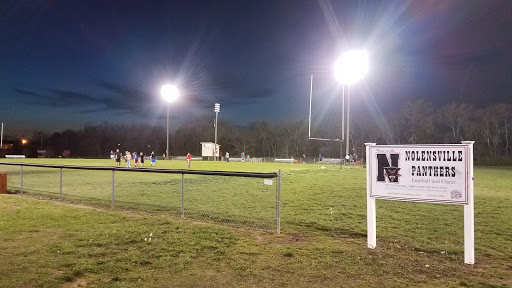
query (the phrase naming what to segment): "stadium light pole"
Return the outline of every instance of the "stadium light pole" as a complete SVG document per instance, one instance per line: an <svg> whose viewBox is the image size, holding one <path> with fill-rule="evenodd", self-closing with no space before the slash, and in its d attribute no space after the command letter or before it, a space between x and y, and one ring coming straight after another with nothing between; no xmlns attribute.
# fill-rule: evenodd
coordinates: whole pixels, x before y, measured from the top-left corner
<svg viewBox="0 0 512 288"><path fill-rule="evenodd" d="M350 106L350 85L356 84L358 82L367 74L369 69L368 56L367 52L363 50L350 50L342 53L335 63L334 68L335 77L339 83L343 85L343 97L342 120L342 134L344 134L344 103L345 85L347 88L347 120L346 155L349 155L349 140ZM344 135L342 135L342 140L343 142ZM341 161L343 161L343 156L339 155L342 157Z"/></svg>
<svg viewBox="0 0 512 288"><path fill-rule="evenodd" d="M215 125L215 138L214 149L215 155L214 160L217 161L218 154L219 154L217 150L217 128L218 118L218 114L220 111L220 103L215 103L214 108L215 114L216 112Z"/></svg>
<svg viewBox="0 0 512 288"><path fill-rule="evenodd" d="M169 158L169 109L170 103L174 102L179 96L179 92L178 88L174 85L168 84L164 84L161 88L160 93L163 98L167 103L167 140L166 153L166 157Z"/></svg>

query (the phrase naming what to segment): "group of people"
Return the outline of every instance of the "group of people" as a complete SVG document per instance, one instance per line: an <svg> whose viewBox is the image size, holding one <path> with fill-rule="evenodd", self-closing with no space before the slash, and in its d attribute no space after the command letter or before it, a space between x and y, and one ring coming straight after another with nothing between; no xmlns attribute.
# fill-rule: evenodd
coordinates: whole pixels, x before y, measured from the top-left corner
<svg viewBox="0 0 512 288"><path fill-rule="evenodd" d="M350 154L346 155L346 161L347 161L349 165L356 165L357 161L357 154L353 153L355 154Z"/></svg>
<svg viewBox="0 0 512 288"><path fill-rule="evenodd" d="M245 162L246 158L245 157L245 152L242 152L241 155L241 162ZM226 152L225 157L226 162L229 163L229 160L230 156L229 152ZM249 159L249 157L251 156L247 155L247 159Z"/></svg>
<svg viewBox="0 0 512 288"><path fill-rule="evenodd" d="M116 152L111 151L110 155L111 159L115 160L117 167L121 167L121 160L124 159L127 169L132 167L131 163L133 158L134 163L134 167L144 167L145 157L143 152L138 153L136 152L130 153L129 151L121 152L117 148ZM151 167L156 166L156 156L153 150L149 156L151 161ZM187 155L187 167L190 168L190 164L192 156L189 152Z"/></svg>
<svg viewBox="0 0 512 288"><path fill-rule="evenodd" d="M115 152L111 151L110 155L111 159L115 160L117 166L120 167L121 165L121 159L124 159L127 168L133 167L131 165L131 161L133 158L134 162L134 167L144 167L144 163L145 161L143 152L140 152L138 155L137 152L130 153L129 151L125 151L124 153L120 152L118 148ZM154 151L150 154L151 163L151 167L155 166L156 164L156 157Z"/></svg>

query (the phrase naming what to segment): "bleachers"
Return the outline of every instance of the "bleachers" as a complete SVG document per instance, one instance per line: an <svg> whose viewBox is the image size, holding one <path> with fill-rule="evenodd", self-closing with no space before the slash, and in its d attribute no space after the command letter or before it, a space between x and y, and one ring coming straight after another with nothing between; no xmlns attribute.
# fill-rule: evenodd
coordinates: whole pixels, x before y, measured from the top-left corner
<svg viewBox="0 0 512 288"><path fill-rule="evenodd" d="M287 159L289 158L275 158L274 162L279 163L294 163L295 161L295 159L291 158Z"/></svg>
<svg viewBox="0 0 512 288"><path fill-rule="evenodd" d="M25 158L25 155L5 155L5 158Z"/></svg>
<svg viewBox="0 0 512 288"><path fill-rule="evenodd" d="M331 165L341 164L340 163L340 159L338 158L324 158L320 161L316 162L316 164Z"/></svg>

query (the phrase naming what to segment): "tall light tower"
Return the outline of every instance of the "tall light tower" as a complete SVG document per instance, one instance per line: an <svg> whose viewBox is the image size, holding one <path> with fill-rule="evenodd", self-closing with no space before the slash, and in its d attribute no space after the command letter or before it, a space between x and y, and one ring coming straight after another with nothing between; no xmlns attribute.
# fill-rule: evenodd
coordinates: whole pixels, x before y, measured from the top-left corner
<svg viewBox="0 0 512 288"><path fill-rule="evenodd" d="M217 132L218 114L220 111L220 105L219 103L215 103L214 108L215 114L216 112L215 125L215 136L214 151L215 155L214 158L216 162L217 160L218 154L219 154L217 150Z"/></svg>
<svg viewBox="0 0 512 288"><path fill-rule="evenodd" d="M169 109L170 103L175 101L179 96L179 92L178 88L174 85L168 84L164 84L161 88L160 93L163 98L167 103L167 139L166 154L167 160L169 157Z"/></svg>
<svg viewBox="0 0 512 288"><path fill-rule="evenodd" d="M345 85L347 88L347 128L346 147L346 155L349 155L349 142L350 104L350 85L356 84L358 82L366 75L369 69L368 55L366 51L362 50L350 50L342 54L335 63L334 68L335 77L339 83L343 85L343 96L342 119L342 134L344 133L344 103ZM341 155L341 143L340 148L340 155L343 162L343 155ZM342 141L345 136L342 135Z"/></svg>

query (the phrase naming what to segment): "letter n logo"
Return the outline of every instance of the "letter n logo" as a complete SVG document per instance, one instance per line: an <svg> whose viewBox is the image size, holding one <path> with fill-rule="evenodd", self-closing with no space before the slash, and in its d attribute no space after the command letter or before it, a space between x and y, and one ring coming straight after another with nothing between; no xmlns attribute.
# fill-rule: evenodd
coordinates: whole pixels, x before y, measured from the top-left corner
<svg viewBox="0 0 512 288"><path fill-rule="evenodd" d="M399 183L399 176L401 176L399 172L401 168L398 167L399 154L389 154L389 159L387 154L377 154L378 166L378 170L377 181L381 182L385 182L385 176L387 176L388 181L392 183Z"/></svg>

